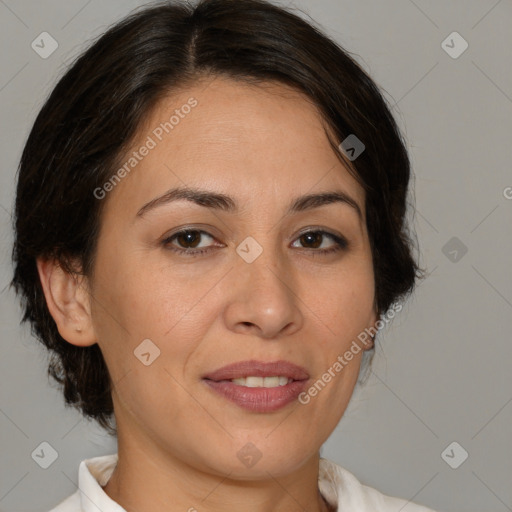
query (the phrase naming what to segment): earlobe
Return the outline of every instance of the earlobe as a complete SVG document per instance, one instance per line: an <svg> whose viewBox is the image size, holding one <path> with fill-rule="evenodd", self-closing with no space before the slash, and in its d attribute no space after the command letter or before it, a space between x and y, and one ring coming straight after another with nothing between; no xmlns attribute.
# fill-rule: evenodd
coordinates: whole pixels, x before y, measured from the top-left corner
<svg viewBox="0 0 512 512"><path fill-rule="evenodd" d="M37 259L37 267L48 309L56 324L60 335L71 344L79 346L89 346L97 342L92 324L89 296L85 277L65 271L56 260L48 259Z"/></svg>

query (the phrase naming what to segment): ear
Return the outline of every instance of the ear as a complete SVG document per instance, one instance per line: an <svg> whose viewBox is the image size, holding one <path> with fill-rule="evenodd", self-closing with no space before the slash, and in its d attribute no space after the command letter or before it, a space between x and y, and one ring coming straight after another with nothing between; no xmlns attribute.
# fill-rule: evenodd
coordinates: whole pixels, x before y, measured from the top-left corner
<svg viewBox="0 0 512 512"><path fill-rule="evenodd" d="M380 319L380 315L378 312L378 308L377 304L374 304L374 308L373 308L369 322L369 326L368 329L370 333L376 333L377 329L376 324L379 319ZM366 342L363 350L370 350L374 348L374 336L372 336L370 341L366 344Z"/></svg>
<svg viewBox="0 0 512 512"><path fill-rule="evenodd" d="M48 308L51 315L56 323L59 333L65 340L74 345L83 347L92 345L97 342L92 323L91 316L90 300L87 279L83 276L66 272L56 260L37 258L37 268Z"/></svg>

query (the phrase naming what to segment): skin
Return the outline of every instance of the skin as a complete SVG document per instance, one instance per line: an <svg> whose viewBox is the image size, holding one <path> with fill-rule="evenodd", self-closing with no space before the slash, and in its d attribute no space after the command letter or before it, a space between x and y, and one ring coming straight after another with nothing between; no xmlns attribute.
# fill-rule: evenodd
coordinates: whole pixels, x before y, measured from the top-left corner
<svg viewBox="0 0 512 512"><path fill-rule="evenodd" d="M357 379L362 351L305 406L296 401L273 413L248 412L210 390L200 377L229 363L251 359L267 361L287 360L306 368L313 384L350 346L360 332L376 323L374 276L364 210L364 191L338 159L329 145L319 113L307 98L282 85L268 84L258 87L217 77L162 99L142 126L132 148L140 148L151 131L194 96L199 104L106 196L93 275L79 279L63 272L54 261L37 261L48 306L62 336L73 345L86 346L99 343L113 382L113 399L118 430L119 463L104 491L128 511L268 511L327 510L318 490L319 449L337 425L348 404ZM139 208L173 187L186 185L227 194L240 205L238 214L210 209L182 200L160 206L138 217ZM306 193L344 191L360 206L361 218L352 206L340 202L285 216L291 200ZM199 241L199 249L212 249L195 257L173 252L169 247L195 249L182 238L166 244L162 241L183 227L207 231ZM342 235L349 243L348 248L324 255L319 251L337 246L327 235L315 242L300 236L308 226ZM138 345L148 337L160 349L160 355L147 367L133 354ZM256 260L247 264L235 249L249 235L264 249ZM255 466L245 468L236 453L250 441L262 454Z"/></svg>

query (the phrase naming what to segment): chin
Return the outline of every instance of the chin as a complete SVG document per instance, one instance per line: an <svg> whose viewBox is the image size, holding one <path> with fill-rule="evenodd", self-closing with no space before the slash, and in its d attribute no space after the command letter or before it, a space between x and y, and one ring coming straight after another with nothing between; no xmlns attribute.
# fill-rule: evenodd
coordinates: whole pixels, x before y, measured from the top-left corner
<svg viewBox="0 0 512 512"><path fill-rule="evenodd" d="M215 460L211 460L212 449L208 452L210 456L207 464L216 472L224 476L229 473L231 479L242 480L268 480L269 474L276 478L285 476L301 468L310 459L318 454L320 447L305 447L298 439L296 446L290 444L286 445L284 440L278 436L277 432L267 437L268 433L246 437L242 440L238 440L231 443L231 448L221 448L221 452ZM270 438L274 435L275 439L271 442ZM305 435L300 435L300 439L304 439Z"/></svg>

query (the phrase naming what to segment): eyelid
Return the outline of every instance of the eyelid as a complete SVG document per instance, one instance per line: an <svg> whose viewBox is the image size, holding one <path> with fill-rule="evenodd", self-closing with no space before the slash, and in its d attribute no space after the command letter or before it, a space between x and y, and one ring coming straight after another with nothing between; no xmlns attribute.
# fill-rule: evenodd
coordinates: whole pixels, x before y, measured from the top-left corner
<svg viewBox="0 0 512 512"><path fill-rule="evenodd" d="M198 232L203 233L217 240L218 235L211 233L217 231L213 226L197 224L198 225L185 225L179 226L167 232L160 238L160 242L164 242L172 238L185 232L197 231Z"/></svg>
<svg viewBox="0 0 512 512"><path fill-rule="evenodd" d="M218 246L225 246L225 244L220 243L215 235L206 230L199 227L193 226L188 227L182 227L177 230L165 235L161 238L160 244L166 246L170 245L172 240L182 234L190 232L196 232L203 236L205 235L211 238L217 242L217 244L213 244L205 248L198 248L195 252L204 251L211 247ZM193 253L195 249L189 249L189 250L173 246L178 252L181 250L188 253Z"/></svg>
<svg viewBox="0 0 512 512"><path fill-rule="evenodd" d="M342 234L328 228L318 225L310 225L302 229L297 233L290 238L292 240L299 238L305 234L312 232L316 233L319 232L328 235L332 237L344 238Z"/></svg>

